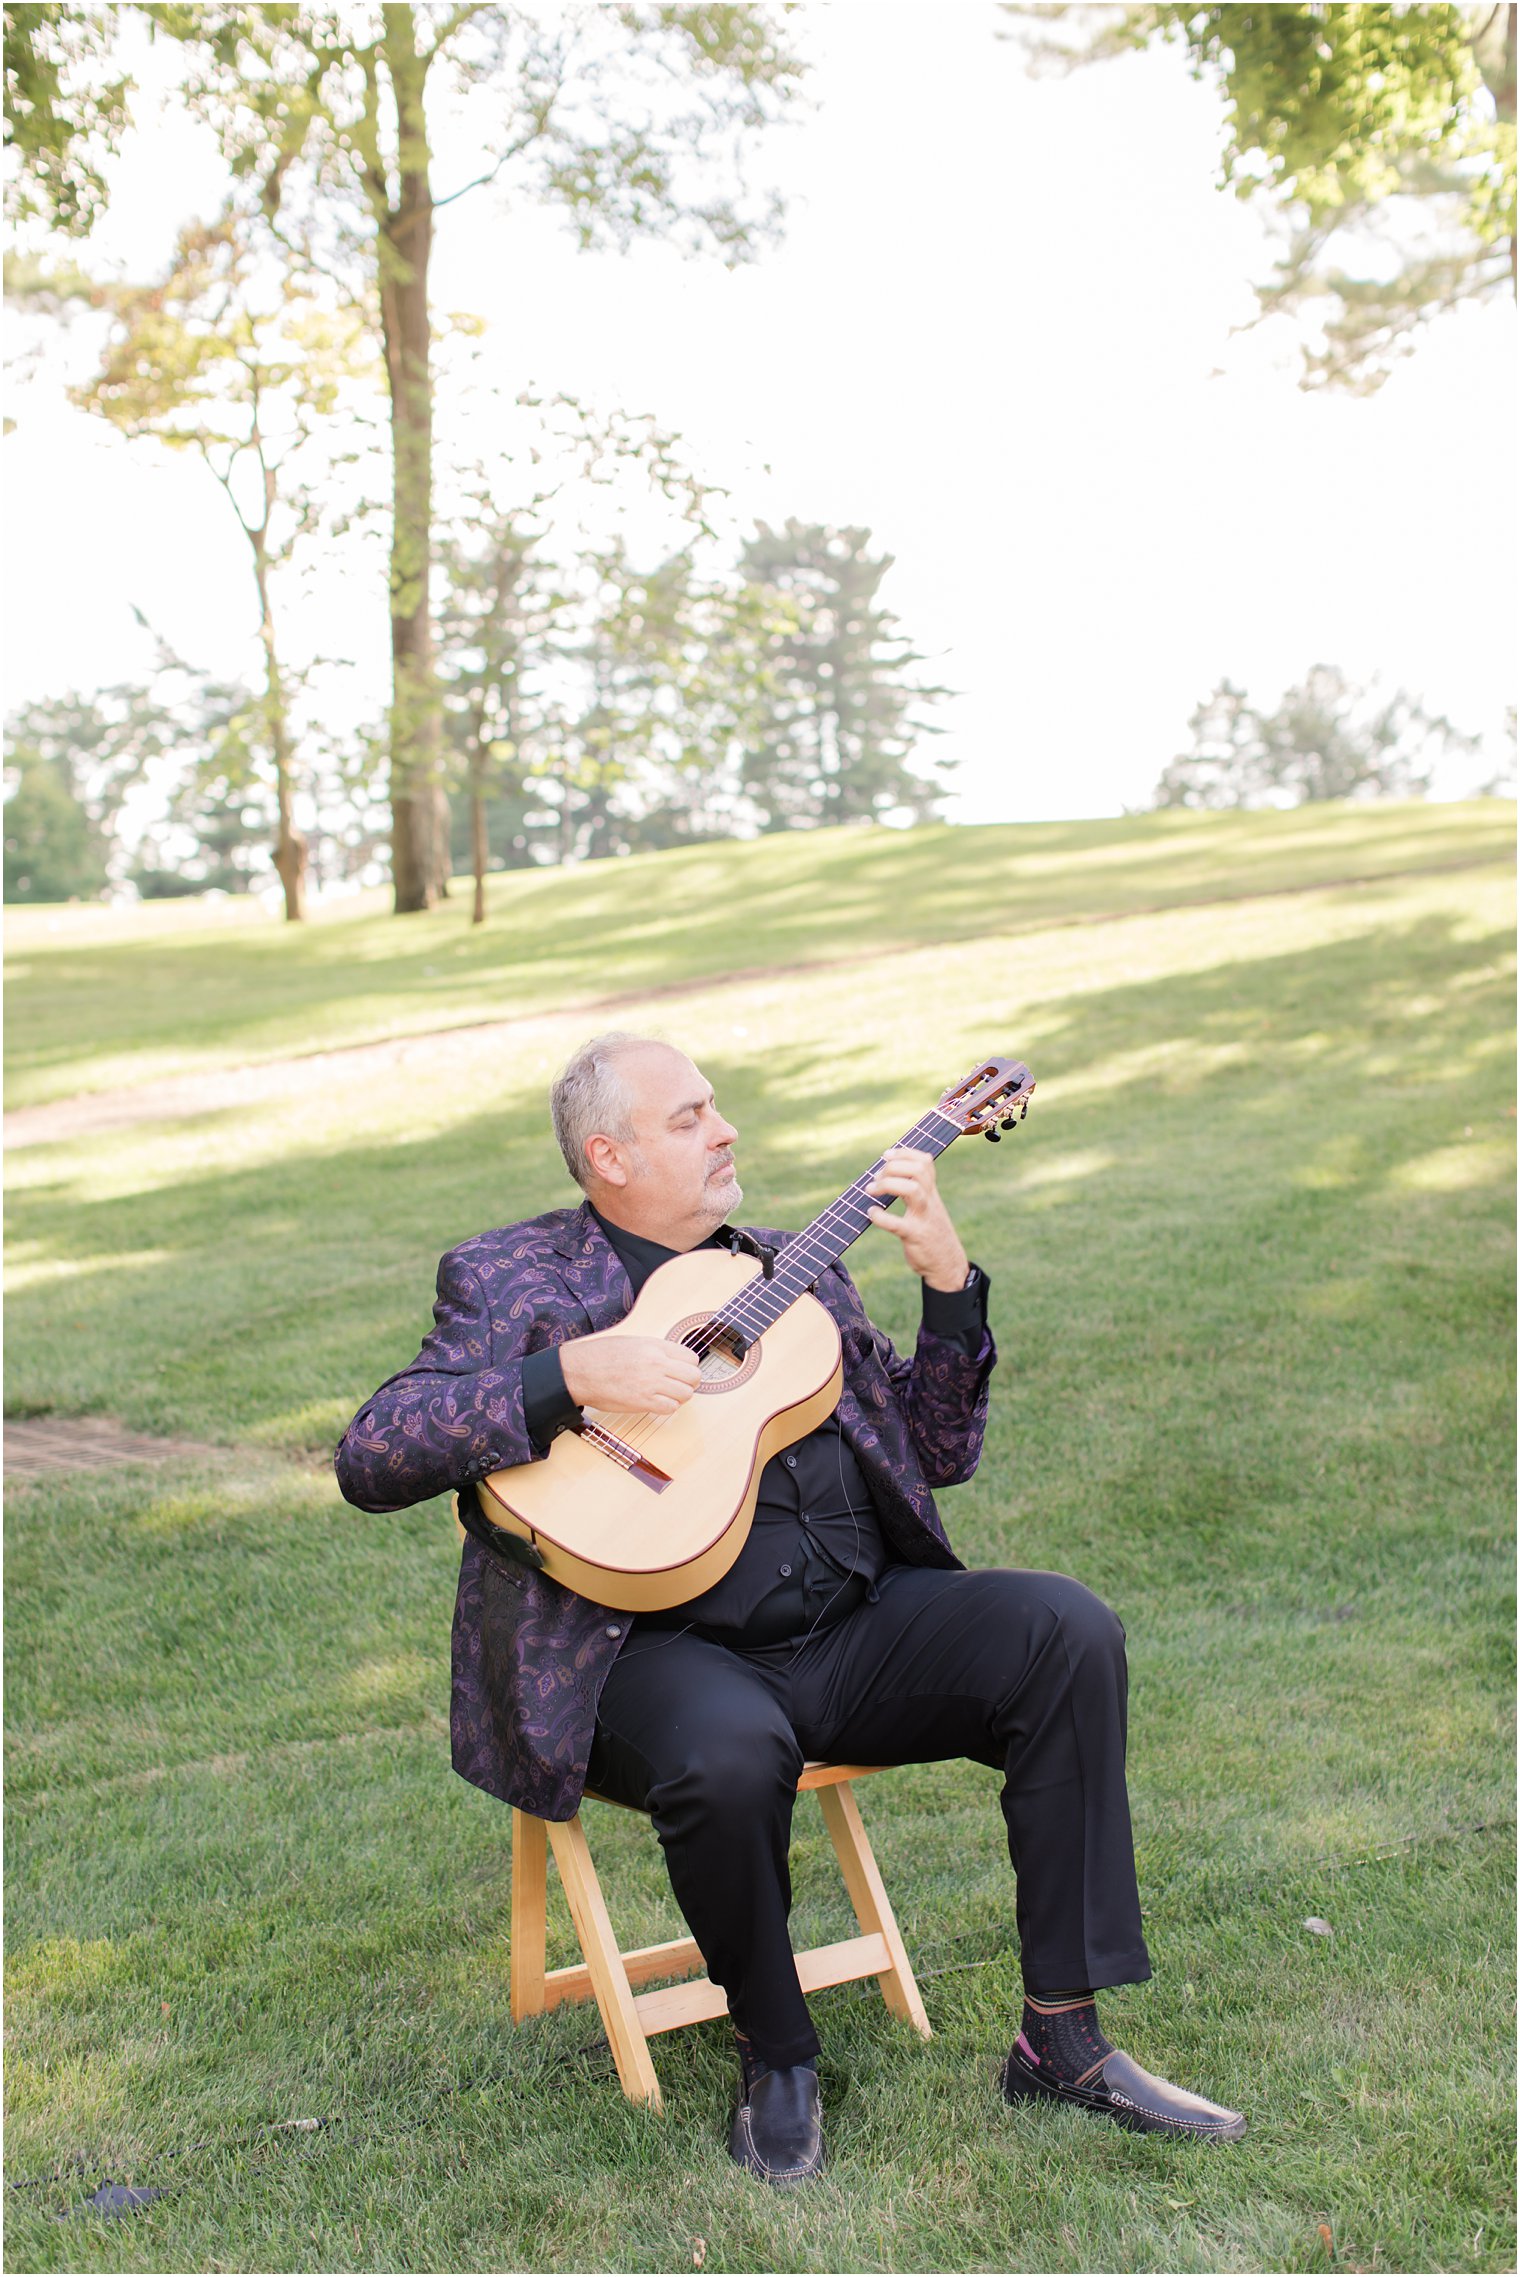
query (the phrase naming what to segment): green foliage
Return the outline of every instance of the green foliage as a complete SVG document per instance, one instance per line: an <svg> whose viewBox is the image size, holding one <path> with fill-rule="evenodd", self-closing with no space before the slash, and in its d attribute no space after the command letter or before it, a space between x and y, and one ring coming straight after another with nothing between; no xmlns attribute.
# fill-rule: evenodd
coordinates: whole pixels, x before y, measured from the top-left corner
<svg viewBox="0 0 1520 2277"><path fill-rule="evenodd" d="M1214 79L1226 94L1223 179L1245 196L1263 183L1300 201L1315 222L1347 204L1373 204L1398 190L1410 161L1467 158L1477 153L1473 102L1481 87L1467 11L1455 6L1317 5L1301 0L1278 6L1162 6L1125 10L1126 37L1137 46L1159 33L1184 44L1197 76Z"/></svg>
<svg viewBox="0 0 1520 2277"><path fill-rule="evenodd" d="M96 1079L107 1022L135 1095L8 1150L12 1403L105 1412L221 1443L203 1460L13 1488L8 1497L7 2182L7 2262L17 2270L1302 2270L1351 2269L1513 2268L1513 846L1492 803L942 831L803 834L506 880L494 922L471 937L451 907L399 928L372 906L293 930L233 910L19 913L13 1049ZM324 1455L340 1423L424 1331L438 1250L482 1226L564 1201L543 1090L611 976L695 1052L739 1124L754 1217L799 1224L985 1049L1027 1053L1041 1086L1016 1141L951 1149L942 1184L991 1285L1001 1350L983 1466L943 1507L963 1556L1078 1572L1123 1614L1131 1664L1130 1778L1154 1980L1106 2002L1111 2032L1147 2065L1248 2108L1252 2133L1228 2155L1001 2104L991 2080L1019 1994L1012 1895L994 1774L968 1764L885 1772L860 1799L933 2019L929 2044L889 2018L872 1983L817 1996L831 2167L803 2193L759 2189L724 2154L734 2058L719 2024L658 2039L664 2118L625 2106L592 2009L510 2022L508 1814L448 1771L447 1650L458 1545L444 1504L373 1520L338 1505ZM498 1038L430 1036L336 1069L305 1058L168 1098L152 1083L177 1017L250 1055L378 1032L403 996L422 1018L525 1016ZM681 1933L648 1822L592 1806L587 1829L625 1943ZM815 1804L801 1801L793 1849L799 1938L843 1938L853 1927ZM875 1318L901 1339L918 1309L895 1242L869 1234L851 1256ZM60 2220L107 2174L170 2191L130 2221ZM551 1894L550 1965L575 1958L567 1913Z"/></svg>
<svg viewBox="0 0 1520 2277"><path fill-rule="evenodd" d="M97 896L107 883L106 847L73 783L71 773L34 754L20 755L13 750L7 769L8 782L3 813L4 847L4 898L6 902L55 902Z"/></svg>
<svg viewBox="0 0 1520 2277"><path fill-rule="evenodd" d="M329 219L367 241L400 216L406 179L430 159L420 99L465 98L481 115L489 173L522 196L563 210L581 242L626 245L644 233L667 235L741 259L756 248L771 218L766 204L746 203L738 178L714 198L696 194L690 168L694 157L721 174L738 139L772 122L796 96L804 68L784 38L782 15L766 6L596 6L574 1L551 18L515 4L391 8L384 24L371 15L316 6L160 5L146 9L160 29L188 46L190 98L214 120L238 173L258 185L266 209L300 228L331 200Z"/></svg>
<svg viewBox="0 0 1520 2277"><path fill-rule="evenodd" d="M779 532L762 523L744 549L741 569L760 594L779 604L760 716L745 744L742 785L770 830L878 819L899 812L919 821L933 814L944 793L932 776L946 772L947 762L933 762L928 775L908 765L922 735L939 732L917 715L949 691L914 680L911 668L922 661L875 598L894 557L870 552L871 532L863 528L835 529L790 519Z"/></svg>
<svg viewBox="0 0 1520 2277"><path fill-rule="evenodd" d="M1445 752L1476 752L1478 739L1461 734L1445 718L1427 714L1417 700L1401 690L1385 698L1350 684L1335 666L1315 665L1303 684L1289 689L1271 714L1250 705L1244 691L1224 679L1191 716L1192 748L1172 761L1162 775L1153 800L1156 807L1239 808L1349 799L1421 797L1428 791L1436 761Z"/></svg>
<svg viewBox="0 0 1520 2277"><path fill-rule="evenodd" d="M127 684L92 694L37 700L16 711L6 723L5 900L55 900L97 894L106 883L116 852L116 827L122 805L132 790L163 764L173 738L172 718L152 689Z"/></svg>
<svg viewBox="0 0 1520 2277"><path fill-rule="evenodd" d="M130 875L145 899L208 891L245 893L268 881L276 792L270 777L261 732L260 704L245 687L182 668L174 716L173 750L177 774L166 818L150 827L141 839Z"/></svg>
<svg viewBox="0 0 1520 2277"><path fill-rule="evenodd" d="M107 202L102 162L116 150L127 121L131 80L110 69L118 9L104 5L63 5L47 2L4 7L5 144L12 157L6 192L7 213L17 221L37 221L74 237L87 234Z"/></svg>
<svg viewBox="0 0 1520 2277"><path fill-rule="evenodd" d="M892 557L871 555L867 530L835 531L791 521L781 533L764 528L745 546L737 578L704 569L694 542L646 568L617 536L553 565L519 518L477 498L464 529L442 552L449 599L439 628L453 732L478 784L494 783L517 861L586 859L776 828L810 827L893 814L924 820L939 798L935 785L906 764L924 727L914 713L941 693L908 677L918 660L874 598ZM705 503L699 489L686 502L688 518L699 521Z"/></svg>
<svg viewBox="0 0 1520 2277"><path fill-rule="evenodd" d="M758 661L748 595L697 568L696 548L714 535L707 518L714 493L686 466L678 439L646 416L598 415L577 399L523 396L514 409L527 421L522 468L510 462L476 469L440 532L437 636L448 737L470 795L470 817L456 805L454 845L460 867L473 861L477 828L490 840L484 867L575 859L706 836L733 826L734 738L749 713ZM633 561L619 522L634 501L667 509L677 547L648 569Z"/></svg>
<svg viewBox="0 0 1520 2277"><path fill-rule="evenodd" d="M700 568L689 548L645 570L616 542L593 557L590 604L583 637L566 651L582 675L586 698L564 719L559 754L562 788L547 787L575 836L561 843L565 851L595 856L732 835L745 827L741 751L756 725L770 675L777 614L770 597Z"/></svg>
<svg viewBox="0 0 1520 2277"><path fill-rule="evenodd" d="M552 659L551 629L569 597L557 590L553 571L537 556L543 533L514 509L498 510L488 491L475 496L438 540L441 593L437 624L440 675L443 681L445 730L470 801L452 805L454 867L466 871L472 862L472 811L478 802L480 827L485 833L483 867L519 867L532 861L553 818L539 812L530 785L529 739L543 717L542 675Z"/></svg>
<svg viewBox="0 0 1520 2277"><path fill-rule="evenodd" d="M263 744L261 706L249 690L189 667L160 639L152 681L30 704L8 722L9 763L21 777L15 799L27 797L16 826L18 847L11 855L11 803L6 806L7 899L59 898L33 891L11 895L12 874L36 877L35 868L22 871L20 830L48 833L47 875L62 875L83 860L91 883L66 886L63 894L97 891L106 870L130 877L148 899L207 890L245 892L267 875L268 846L276 793ZM133 792L141 793L148 818L124 845L120 828L123 806ZM38 779L46 774L84 818L84 854L71 808L51 792L38 799Z"/></svg>
<svg viewBox="0 0 1520 2277"><path fill-rule="evenodd" d="M391 524L393 866L398 910L426 909L447 884L448 826L441 694L434 668L431 621L433 396L428 268L436 208L488 182L563 214L582 245L626 245L649 233L735 261L752 253L775 226L774 202L750 198L737 162L746 138L786 110L802 72L781 36L781 18L762 6L596 6L581 0L547 17L525 6L390 7L365 12L303 6L152 6L150 17L187 48L187 99L215 125L234 171L248 182L293 259L344 273L353 298L379 325L391 398L394 482ZM484 173L436 195L429 109L464 103L487 151Z"/></svg>
<svg viewBox="0 0 1520 2277"><path fill-rule="evenodd" d="M1305 313L1319 320L1321 338L1305 350L1305 385L1335 384L1370 393L1433 316L1460 304L1513 292L1516 230L1515 10L1504 6L1340 4L1340 0L1286 0L1276 5L1007 6L1013 17L1051 24L1059 37L1036 43L1040 59L1068 64L1104 59L1162 40L1182 46L1197 77L1217 86L1225 106L1221 182L1242 197L1266 196L1288 222L1289 241L1278 271L1259 293L1263 312ZM1344 244L1350 269L1329 257Z"/></svg>
<svg viewBox="0 0 1520 2277"><path fill-rule="evenodd" d="M249 459L248 522L261 526L271 503L278 509L283 460L311 443L325 422L342 413L352 436L355 412L366 408L361 390L380 376L362 343L362 317L321 289L320 279L286 270L248 219L230 207L213 224L187 223L163 276L146 285L98 284L95 297L112 317L100 370L71 394L74 401L133 439L150 438L204 455L224 485L236 484L243 459ZM304 492L295 516L308 521L313 509ZM342 465L352 459L353 443L332 455Z"/></svg>
<svg viewBox="0 0 1520 2277"><path fill-rule="evenodd" d="M278 638L274 590L281 574L324 528L341 527L362 506L362 463L374 455L363 403L375 376L360 317L317 283L272 259L268 233L230 207L215 224L184 227L165 276L150 285L102 285L95 295L112 316L102 366L71 393L74 402L134 441L197 454L220 486L246 544L264 672L257 730L275 789L275 864L285 888L287 917L302 917L307 841L295 824L296 799L312 775L301 763L293 711L296 684ZM241 827L230 808L215 818L203 806L192 819L199 844L223 848L211 865L220 879Z"/></svg>

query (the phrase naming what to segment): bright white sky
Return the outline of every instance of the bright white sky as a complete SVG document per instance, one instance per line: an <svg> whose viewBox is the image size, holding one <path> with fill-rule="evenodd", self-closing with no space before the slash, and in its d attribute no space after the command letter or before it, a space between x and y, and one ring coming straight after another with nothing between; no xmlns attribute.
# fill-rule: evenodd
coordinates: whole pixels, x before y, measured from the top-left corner
<svg viewBox="0 0 1520 2277"><path fill-rule="evenodd" d="M1489 745L1437 786L1455 796L1494 770L1513 682L1515 318L1499 307L1447 320L1371 401L1299 393L1296 343L1285 325L1230 339L1268 262L1259 222L1216 187L1219 104L1169 51L1032 82L987 0L810 0L793 22L815 59L812 114L759 148L751 172L782 187L791 211L785 244L736 273L646 246L627 258L578 255L557 224L475 193L441 216L434 301L490 320L483 359L506 391L561 388L659 416L743 517L865 523L897 558L882 595L955 698L934 749L960 762L951 814L969 822L1101 815L1145 803L1200 697L1224 674L1267 701L1319 660L1408 689ZM11 524L7 703L134 677L147 666L134 601L190 660L228 674L255 671L253 598L239 537L209 476L190 461L166 466L65 404L56 356L16 401L19 428L5 445ZM207 143L171 106L127 150L111 217L93 252L140 276L165 260L180 221L219 204L222 176ZM331 569L304 604L291 648L355 659L350 705L372 716L385 701L385 610L377 549Z"/></svg>

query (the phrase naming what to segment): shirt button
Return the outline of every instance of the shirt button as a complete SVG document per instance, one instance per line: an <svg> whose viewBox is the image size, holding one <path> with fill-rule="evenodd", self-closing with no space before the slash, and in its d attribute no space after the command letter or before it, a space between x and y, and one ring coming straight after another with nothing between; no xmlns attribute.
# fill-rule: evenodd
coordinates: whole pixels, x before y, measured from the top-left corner
<svg viewBox="0 0 1520 2277"><path fill-rule="evenodd" d="M779 1566L778 1570L781 1577L788 1578L792 1575L792 1566L788 1563L784 1563Z"/></svg>
<svg viewBox="0 0 1520 2277"><path fill-rule="evenodd" d="M623 1632L620 1626L614 1625L608 1625L605 1630L606 1636L610 1639L616 1640L621 1638Z"/></svg>

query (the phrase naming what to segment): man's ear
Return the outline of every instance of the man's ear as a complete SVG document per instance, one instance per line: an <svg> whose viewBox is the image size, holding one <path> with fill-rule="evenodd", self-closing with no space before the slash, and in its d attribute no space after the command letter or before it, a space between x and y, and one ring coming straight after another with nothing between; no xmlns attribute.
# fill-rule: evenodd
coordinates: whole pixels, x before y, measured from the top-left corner
<svg viewBox="0 0 1520 2277"><path fill-rule="evenodd" d="M594 1134L585 1143L585 1157L588 1169L600 1184L619 1188L627 1185L628 1173L614 1142L603 1134Z"/></svg>

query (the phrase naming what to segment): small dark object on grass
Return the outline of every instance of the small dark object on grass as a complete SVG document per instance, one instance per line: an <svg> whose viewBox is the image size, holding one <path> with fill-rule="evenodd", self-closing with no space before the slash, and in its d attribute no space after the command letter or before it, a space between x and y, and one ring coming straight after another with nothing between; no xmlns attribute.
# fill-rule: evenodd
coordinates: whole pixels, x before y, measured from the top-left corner
<svg viewBox="0 0 1520 2277"><path fill-rule="evenodd" d="M92 2197L68 2209L66 2218L96 2212L111 2217L141 2209L166 2192L160 2187L133 2188L107 2181Z"/></svg>

